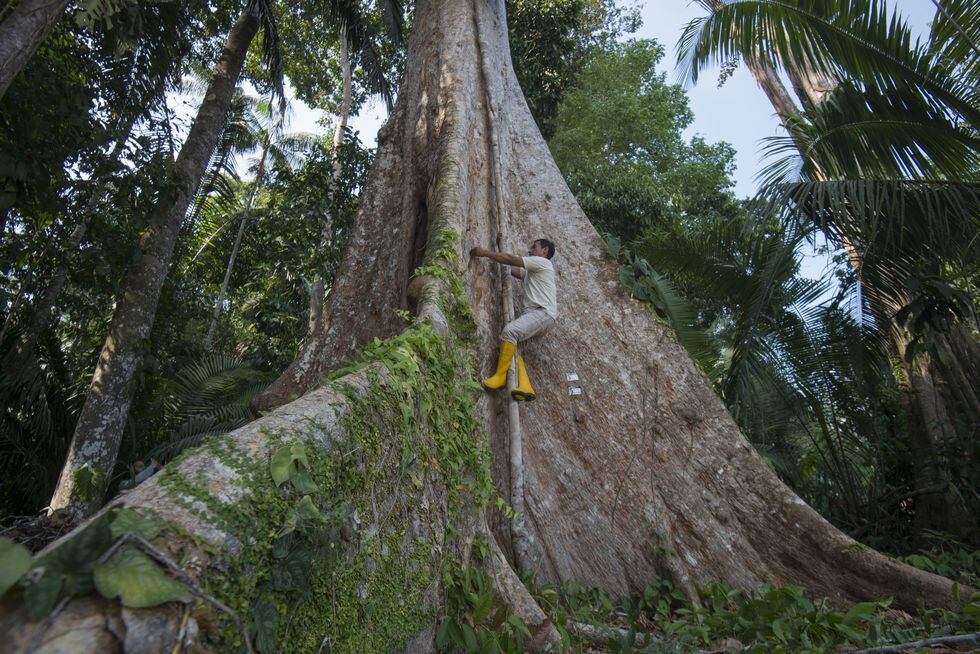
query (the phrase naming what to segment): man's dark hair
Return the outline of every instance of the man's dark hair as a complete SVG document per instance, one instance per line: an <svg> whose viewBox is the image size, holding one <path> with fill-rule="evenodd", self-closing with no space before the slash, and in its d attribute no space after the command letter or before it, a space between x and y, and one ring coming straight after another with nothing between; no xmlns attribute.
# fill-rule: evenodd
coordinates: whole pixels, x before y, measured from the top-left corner
<svg viewBox="0 0 980 654"><path fill-rule="evenodd" d="M540 238L534 241L547 250L547 258L550 259L555 255L556 249L555 244L551 241L544 238Z"/></svg>

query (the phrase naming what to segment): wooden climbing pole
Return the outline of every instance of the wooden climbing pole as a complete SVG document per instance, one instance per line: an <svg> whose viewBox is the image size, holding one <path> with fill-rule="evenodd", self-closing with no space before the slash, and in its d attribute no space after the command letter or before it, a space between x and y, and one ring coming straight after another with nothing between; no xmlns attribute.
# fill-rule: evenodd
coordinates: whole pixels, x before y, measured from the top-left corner
<svg viewBox="0 0 980 654"><path fill-rule="evenodd" d="M508 405L510 465L510 504L514 512L510 527L517 568L525 571L530 565L530 535L527 529L525 518L523 453L523 437L521 425L519 402L513 400L510 393L516 386L516 355L511 362L507 380L507 393L505 401ZM489 117L487 121L489 142L491 146L490 157L492 169L491 184L494 196L498 232L496 245L498 251L504 251L504 245L509 242L507 234L509 214L506 198L506 184L504 180L499 125L506 131L506 118L499 111L499 104L494 102L489 85L490 76L481 44L484 43L476 14L487 4L479 0L474 0L474 22L480 59L482 83L485 104ZM502 291L502 312L505 323L512 321L515 317L510 266L499 266ZM504 16L498 16L498 20L505 20ZM503 94L507 91L504 85Z"/></svg>

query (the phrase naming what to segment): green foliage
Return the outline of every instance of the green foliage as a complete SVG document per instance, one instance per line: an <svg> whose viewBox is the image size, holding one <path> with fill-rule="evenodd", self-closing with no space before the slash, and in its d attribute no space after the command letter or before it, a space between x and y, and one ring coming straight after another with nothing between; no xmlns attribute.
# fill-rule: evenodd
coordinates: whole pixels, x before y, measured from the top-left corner
<svg viewBox="0 0 980 654"><path fill-rule="evenodd" d="M516 75L523 91L529 107L544 137L548 139L554 134L556 114L563 97L577 80L583 68L593 55L622 37L637 30L640 23L638 6L620 7L612 0L507 0L506 7L511 53Z"/></svg>
<svg viewBox="0 0 980 654"><path fill-rule="evenodd" d="M160 522L127 508L115 508L78 531L48 554L32 561L29 553L20 546L8 546L9 541L0 540L0 557L5 576L1 579L5 593L17 582L16 592L21 594L31 620L37 621L49 614L61 596L78 596L97 591L106 598L119 597L125 606L140 608L152 606L187 597L187 589L180 583L165 575L157 564L133 545L124 544L116 550L108 560L103 560L115 543L131 532L147 539L157 536L164 527Z"/></svg>
<svg viewBox="0 0 980 654"><path fill-rule="evenodd" d="M519 617L509 612L507 606L496 599L490 579L478 569L468 565L460 569L447 574L444 584L446 590L445 615L440 620L436 633L436 645L440 652L465 652L469 654L500 653L519 653L524 651L525 643L530 641L531 635L527 627Z"/></svg>
<svg viewBox="0 0 980 654"><path fill-rule="evenodd" d="M974 382L953 369L956 357L967 367L976 366L976 260L974 243L980 206L980 143L975 135L980 114L975 83L976 53L961 36L980 31L980 15L960 1L941 6L928 40L915 39L898 5L876 0L825 2L735 0L715 6L702 2L708 14L689 23L678 45L681 73L694 81L707 64L726 61L736 54L753 63L782 69L792 79L805 75L825 78L826 96L820 102L802 97L802 107L787 119L787 136L769 140L770 163L760 193L780 214L783 222L805 232L819 229L832 245L848 252L847 267L859 267L860 287L853 275L847 282L858 290L860 320L883 338L893 334L893 353L905 368L920 366L939 394L924 401L915 398L921 391L883 371L880 387L906 387L910 416L897 409L878 413L912 425L895 429L891 441L909 449L910 433L937 430L931 418L919 418L915 402L936 402L943 414L943 452L919 452L935 460L915 465L943 470L955 488L975 486L974 431L978 418L975 404L964 400L957 386L975 392ZM921 491L921 481L904 471L881 486L884 498ZM974 528L929 511L917 500L920 522L936 521L946 529L961 529L959 537L976 539ZM962 493L956 511L976 513L976 496ZM843 449L834 466L852 468ZM909 513L897 503L888 509L893 516ZM876 442L880 434L865 431L864 436Z"/></svg>
<svg viewBox="0 0 980 654"><path fill-rule="evenodd" d="M355 116L371 95L380 95L390 110L404 64L403 34L406 9L411 5L395 0L378 0L370 3L330 2L325 5L300 3L281 3L276 6L281 27L286 71L299 99L314 107L338 114L342 101L342 76L339 59L340 26L345 24L352 69L352 112Z"/></svg>
<svg viewBox="0 0 980 654"><path fill-rule="evenodd" d="M709 145L697 138L687 141L681 132L694 120L681 87L666 84L665 75L655 70L664 55L662 46L653 41L637 41L614 45L595 55L585 66L574 88L567 93L557 113L555 135L548 141L552 154L584 211L599 230L611 233L628 245L646 229L682 221L686 216L716 213L729 205L734 151L726 144Z"/></svg>
<svg viewBox="0 0 980 654"><path fill-rule="evenodd" d="M309 461L306 455L306 449L304 445L283 446L273 454L270 464L270 471L276 486L280 486L288 480L299 493L311 493L317 490L316 485L309 476Z"/></svg>
<svg viewBox="0 0 980 654"><path fill-rule="evenodd" d="M616 236L607 234L606 241L608 254L621 261L620 272L620 283L632 296L648 305L658 317L667 321L678 340L691 355L702 370L711 376L715 371L718 356L717 347L708 332L697 324L696 308L680 294L671 281L655 270L646 259L635 255L623 246Z"/></svg>
<svg viewBox="0 0 980 654"><path fill-rule="evenodd" d="M123 605L132 608L147 608L186 597L188 593L184 585L167 577L154 561L133 546L126 545L119 549L107 562L96 565L93 570L93 581L95 588L102 596L110 599L118 597Z"/></svg>
<svg viewBox="0 0 980 654"><path fill-rule="evenodd" d="M27 548L6 538L0 538L0 596L7 592L31 567L31 555Z"/></svg>
<svg viewBox="0 0 980 654"><path fill-rule="evenodd" d="M924 535L928 548L913 554L899 557L902 561L922 570L946 577L963 586L975 588L980 587L980 552L943 534L927 530Z"/></svg>
<svg viewBox="0 0 980 654"><path fill-rule="evenodd" d="M860 648L921 639L930 635L972 630L978 605L968 603L962 612L922 611L917 618L889 608L890 600L859 603L844 609L834 607L826 599L813 601L805 596L801 588L792 586L774 587L764 585L749 594L716 582L698 590L697 604L693 602L666 580L662 579L639 594L616 599L601 590L572 583L560 587L546 586L532 590L536 598L562 629L570 628L570 622L584 622L606 630L611 652L645 652L651 654L705 650L748 652L754 654L810 652L831 653L847 647ZM573 641L573 650L580 645Z"/></svg>
<svg viewBox="0 0 980 654"><path fill-rule="evenodd" d="M149 447L147 457L165 463L188 447L199 444L205 436L228 432L252 420L248 405L252 397L264 390L274 377L271 373L258 370L235 356L212 353L200 361L191 362L177 371L175 378L160 385L168 392L163 399L164 408L163 423L155 443Z"/></svg>
<svg viewBox="0 0 980 654"><path fill-rule="evenodd" d="M73 480L80 498L85 500L100 493L105 483L105 471L98 468L93 468L86 464L75 471Z"/></svg>

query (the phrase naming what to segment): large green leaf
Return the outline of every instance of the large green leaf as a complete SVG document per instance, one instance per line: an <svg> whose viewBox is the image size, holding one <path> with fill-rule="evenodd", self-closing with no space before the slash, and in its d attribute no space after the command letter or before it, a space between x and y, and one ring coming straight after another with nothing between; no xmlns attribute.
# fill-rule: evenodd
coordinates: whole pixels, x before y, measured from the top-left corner
<svg viewBox="0 0 980 654"><path fill-rule="evenodd" d="M273 585L276 591L283 592L305 588L309 583L312 559L312 555L308 547L300 546L295 548L283 559L273 566L272 571Z"/></svg>
<svg viewBox="0 0 980 654"><path fill-rule="evenodd" d="M123 605L132 608L142 608L154 606L187 597L187 588L181 583L166 576L156 563L142 552L133 547L125 546L107 562L96 566L93 573L94 583L98 592L107 598L119 597Z"/></svg>
<svg viewBox="0 0 980 654"><path fill-rule="evenodd" d="M41 559L40 563L49 569L49 574L59 575L64 582L66 592L73 595L85 594L92 590L92 570L97 560L111 545L113 541L112 533L107 520L104 516L94 522L63 543L49 555Z"/></svg>
<svg viewBox="0 0 980 654"><path fill-rule="evenodd" d="M29 616L32 621L40 620L52 610L62 587L62 575L54 570L48 569L41 577L29 585L25 590L24 597Z"/></svg>
<svg viewBox="0 0 980 654"><path fill-rule="evenodd" d="M0 538L0 596L10 589L31 567L32 556L26 547L7 538Z"/></svg>
<svg viewBox="0 0 980 654"><path fill-rule="evenodd" d="M276 649L279 623L279 615L275 602L266 595L262 595L254 605L252 611L253 626L255 637L254 642L256 650L261 654L271 654Z"/></svg>
<svg viewBox="0 0 980 654"><path fill-rule="evenodd" d="M114 516L110 525L111 532L114 539L119 538L130 532L138 534L146 539L151 539L157 536L160 530L160 523L144 516L133 510L128 508L123 508L114 512Z"/></svg>
<svg viewBox="0 0 980 654"><path fill-rule="evenodd" d="M319 489L308 473L309 465L305 446L299 444L283 446L273 454L270 463L270 472L277 487L287 481L291 481L294 487L301 493L312 493Z"/></svg>

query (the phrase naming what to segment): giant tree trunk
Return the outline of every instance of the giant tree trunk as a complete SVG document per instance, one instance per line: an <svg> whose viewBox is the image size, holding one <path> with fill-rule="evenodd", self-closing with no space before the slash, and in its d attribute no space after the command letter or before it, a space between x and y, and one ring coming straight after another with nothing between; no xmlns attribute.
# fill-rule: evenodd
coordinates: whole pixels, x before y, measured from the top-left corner
<svg viewBox="0 0 980 654"><path fill-rule="evenodd" d="M14 78L26 64L37 48L58 21L68 4L68 0L20 0L13 3L13 9L0 21L0 98L2 98Z"/></svg>
<svg viewBox="0 0 980 654"><path fill-rule="evenodd" d="M429 450L424 436L437 428L417 407L445 401L453 421L476 420L472 438L488 438L496 489L509 489L507 398L482 393L468 418L445 393L419 394L411 384L392 384L382 368L352 374L319 388L321 377L373 338L402 337L404 308L428 318L461 349L468 342L488 364L497 348L502 313L499 286L506 269L471 261L456 294L442 282L461 271L463 257L472 245L494 243L498 215L507 215L512 250L542 235L557 240L561 315L556 326L524 353L540 400L521 409L524 432L525 508L538 553L529 563L541 582L575 580L624 594L665 575L690 594L696 584L719 579L746 590L764 582L801 584L811 593L842 603L894 595L899 606L955 606L949 580L919 571L862 547L835 529L784 486L747 442L683 349L642 304L625 296L618 286L616 262L603 255L602 242L571 195L531 117L511 67L502 0L427 0L417 3L404 80L394 112L379 136L379 149L346 257L331 295L329 327L265 399L304 395L260 420L206 446L120 500L125 505L151 511L174 527L166 542L172 555L196 579L233 572L236 558L259 550L280 524L258 510L233 520L242 506L275 507L267 492L269 453L308 431L305 443L336 464L337 475L376 473L377 484L351 484L361 536L348 538L334 567L317 574L354 582L315 588L322 612L313 633L281 640L285 651L314 651L352 622L345 611L354 595L374 622L366 628L386 638L363 651L426 650L432 637L424 615L409 619L377 597L379 576L427 615L440 596L435 554L450 550L465 558L468 538L478 531L479 516L455 529L445 543L437 541L449 519L444 461L417 477L410 457ZM185 636L206 637L208 630L181 626L178 609L121 610L113 602L74 599L44 628L23 624L23 611L10 604L0 623L11 628L14 646L43 631L47 640L75 638L73 652L105 650L138 633L146 651L170 651L178 628ZM385 578L389 557L383 549L365 550L373 538L384 540L398 533L398 551L429 584ZM393 386L400 393L389 407L397 425L372 415L351 422L355 399ZM471 305L475 326L461 312L447 320L441 309L458 301ZM358 424L376 436L371 456L354 434ZM565 372L581 376L582 395L568 395ZM494 538L510 550L507 525L497 523ZM251 561L247 578L268 577L269 570ZM497 578L508 575L498 556L490 555ZM401 506L394 521L378 520L392 506ZM433 351L429 360L466 356L458 349L451 355ZM500 581L516 607L517 586ZM422 442L405 442L415 426L424 434ZM495 189L492 172L498 163L504 175ZM419 263L430 273L409 283ZM371 566L363 565L363 552L373 551ZM507 209L497 214L497 189Z"/></svg>
<svg viewBox="0 0 980 654"><path fill-rule="evenodd" d="M114 467L130 404L130 386L140 355L140 349L151 331L161 289L170 265L180 226L223 128L248 48L258 29L258 18L253 9L246 10L232 28L190 132L175 162L170 202L157 204L149 226L140 239L140 253L131 268L122 291L80 415L64 466L50 505L52 510L64 509L74 518L90 515L101 506L105 490L105 481Z"/></svg>
<svg viewBox="0 0 980 654"><path fill-rule="evenodd" d="M406 75L395 111L379 135L379 149L347 254L331 295L326 332L306 344L291 367L255 405L261 411L308 391L363 343L397 333L404 325L395 311L409 307L408 283L417 261L415 244L438 223L461 235L460 256L473 245L493 243L497 232L492 180L489 102L495 109L511 241L505 246L514 252L541 235L557 240L561 315L555 328L530 346L526 359L540 400L522 410L527 513L533 535L540 544L539 579L576 579L621 593L644 585L657 574L668 574L685 587L719 577L744 588L766 581L796 583L843 601L893 594L912 604L921 574L862 548L837 531L781 484L749 445L684 351L641 304L623 296L616 282L616 263L604 257L601 241L571 195L531 117L511 68L500 2L475 0L484 39L476 43L471 3L427 2L420 6ZM483 361L491 361L501 328L500 271L484 263L469 266L467 285L478 327L475 340ZM478 406L491 439L497 488L508 488L506 402L488 394ZM568 396L564 373L575 371L584 379L582 395ZM929 601L949 603L948 583L934 580ZM679 554L666 560L653 554L659 545ZM485 56L490 78L481 79L480 58Z"/></svg>

